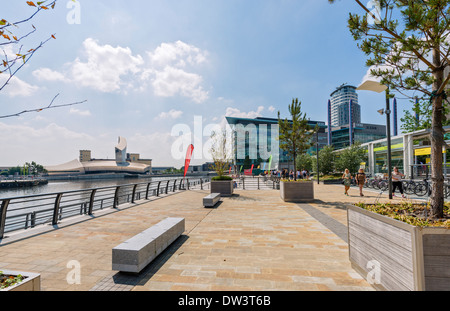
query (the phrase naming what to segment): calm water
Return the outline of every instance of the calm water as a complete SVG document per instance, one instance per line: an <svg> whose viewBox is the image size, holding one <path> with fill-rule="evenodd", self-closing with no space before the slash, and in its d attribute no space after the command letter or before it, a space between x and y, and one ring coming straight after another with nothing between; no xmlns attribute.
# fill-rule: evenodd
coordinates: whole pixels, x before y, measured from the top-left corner
<svg viewBox="0 0 450 311"><path fill-rule="evenodd" d="M6 189L0 189L0 198L5 198L38 194L54 193L68 191L104 187L136 183L157 182L155 181L174 179L180 179L183 177L171 177L138 178L123 178L113 179L91 180L62 181L51 181L46 185L44 185L26 188ZM206 178L203 176L198 176L189 178Z"/></svg>

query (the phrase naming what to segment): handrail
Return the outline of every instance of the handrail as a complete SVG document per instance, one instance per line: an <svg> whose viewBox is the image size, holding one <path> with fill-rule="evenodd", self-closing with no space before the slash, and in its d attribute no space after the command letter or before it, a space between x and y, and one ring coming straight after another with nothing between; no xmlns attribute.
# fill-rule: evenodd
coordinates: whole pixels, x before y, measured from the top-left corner
<svg viewBox="0 0 450 311"><path fill-rule="evenodd" d="M148 200L150 196L159 196L163 193L160 188L162 182L167 182L165 189L165 194L169 193L169 183L173 182L173 192L176 192L176 183L178 179L172 178L167 180L152 181L74 190L59 192L0 198L0 239L4 238L6 232L16 231L31 228L41 224L49 224L56 225L61 219L84 214L93 215L95 210L102 210L106 208L117 209L122 203L134 203L142 197ZM209 178L190 178L192 180L200 180L200 185L205 181L209 181ZM186 190L186 187L181 187L183 180L182 178L178 191ZM189 179L183 181L189 183ZM157 183L157 188L154 188Z"/></svg>

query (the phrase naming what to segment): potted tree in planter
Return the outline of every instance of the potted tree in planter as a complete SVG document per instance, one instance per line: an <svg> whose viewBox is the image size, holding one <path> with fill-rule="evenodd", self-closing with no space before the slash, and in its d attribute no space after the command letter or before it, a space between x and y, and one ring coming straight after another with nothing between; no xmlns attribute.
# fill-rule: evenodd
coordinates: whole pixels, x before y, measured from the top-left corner
<svg viewBox="0 0 450 311"><path fill-rule="evenodd" d="M280 111L278 114L280 148L293 158L294 166L294 170L297 166L296 163L297 155L300 155L306 152L312 145L312 137L318 129L318 125L313 129L308 125L308 121L306 117L306 113L302 113L301 108L301 102L297 99L293 99L291 105L289 105L289 111L291 116L291 120L286 119L282 120L280 117ZM314 186L312 181L303 179L297 180L296 174L294 174L294 180L284 179L280 180L280 197L286 202L302 202L314 200Z"/></svg>
<svg viewBox="0 0 450 311"><path fill-rule="evenodd" d="M378 1L375 9L356 0L356 4L360 6L363 15L349 13L348 28L356 41L362 41L357 45L368 57L366 65L370 67L370 77L358 88L381 92L385 91L387 109L394 90L411 98L416 97L429 103L421 115L429 116L431 123L429 135L431 143L431 196L426 208L409 204L360 204L348 208L349 249L351 263L364 275L377 276L373 282L381 288L392 290L450 290L450 238L449 211L444 199L443 156L444 134L443 123L445 119L444 109L448 98L450 59L450 51L448 25L448 10L450 10L450 1L428 1L421 3L414 1Z"/></svg>
<svg viewBox="0 0 450 311"><path fill-rule="evenodd" d="M226 175L229 167L232 160L232 151L233 149L231 145L232 140L229 136L229 132L224 129L220 131L214 131L211 136L211 143L210 152L213 160L213 164L211 168L217 173L217 176L211 178L211 193L219 193L223 196L229 196L233 195L233 177Z"/></svg>

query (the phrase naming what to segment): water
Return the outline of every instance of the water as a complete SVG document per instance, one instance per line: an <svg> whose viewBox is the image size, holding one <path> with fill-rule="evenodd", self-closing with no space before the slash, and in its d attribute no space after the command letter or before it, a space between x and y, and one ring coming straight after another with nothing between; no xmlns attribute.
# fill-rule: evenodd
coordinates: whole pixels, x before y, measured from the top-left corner
<svg viewBox="0 0 450 311"><path fill-rule="evenodd" d="M47 185L43 185L26 188L4 189L0 189L0 198L6 198L24 196L41 194L65 192L67 191L96 188L114 186L128 184L140 183L155 182L163 180L183 179L179 176L177 177L165 176L163 177L141 178L126 178L108 179L86 180L54 181L49 181ZM191 178L205 178L205 176L196 176Z"/></svg>

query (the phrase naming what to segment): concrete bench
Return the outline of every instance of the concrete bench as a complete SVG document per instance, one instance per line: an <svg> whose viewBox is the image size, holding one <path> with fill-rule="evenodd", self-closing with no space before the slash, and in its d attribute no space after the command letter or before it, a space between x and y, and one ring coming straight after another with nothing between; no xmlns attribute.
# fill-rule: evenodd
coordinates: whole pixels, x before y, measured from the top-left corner
<svg viewBox="0 0 450 311"><path fill-rule="evenodd" d="M211 194L203 198L203 206L206 207L214 207L219 201L221 196L220 193L211 193Z"/></svg>
<svg viewBox="0 0 450 311"><path fill-rule="evenodd" d="M139 273L143 269L160 254L185 231L185 218L167 218L146 230L136 235L112 249L112 270L124 272Z"/></svg>

